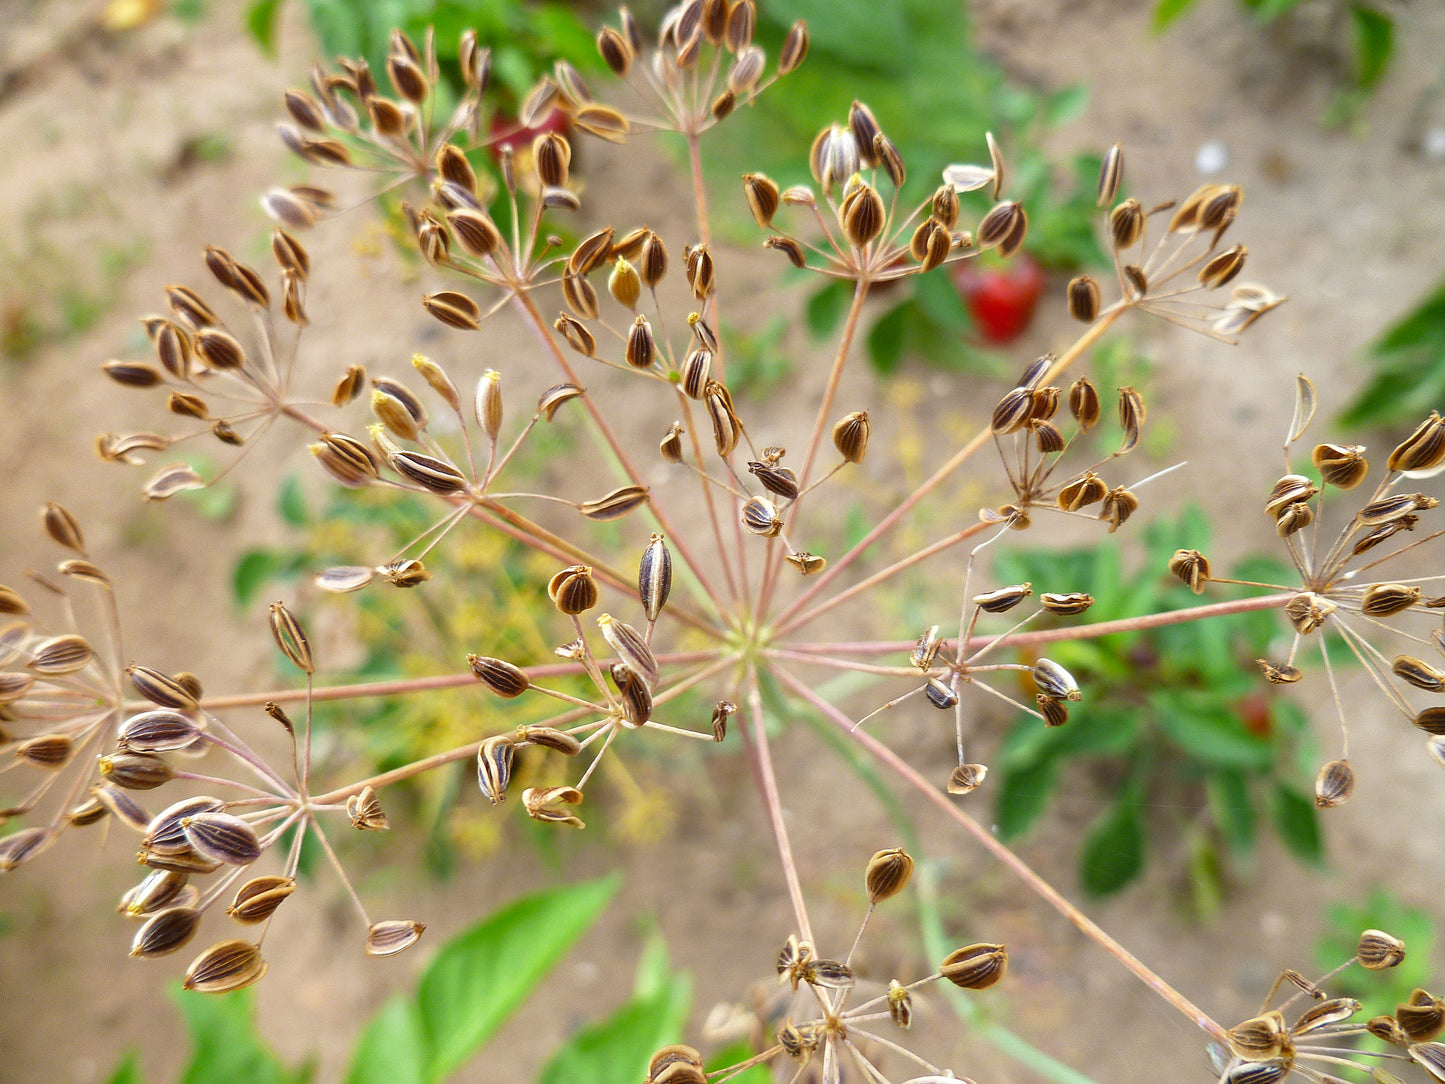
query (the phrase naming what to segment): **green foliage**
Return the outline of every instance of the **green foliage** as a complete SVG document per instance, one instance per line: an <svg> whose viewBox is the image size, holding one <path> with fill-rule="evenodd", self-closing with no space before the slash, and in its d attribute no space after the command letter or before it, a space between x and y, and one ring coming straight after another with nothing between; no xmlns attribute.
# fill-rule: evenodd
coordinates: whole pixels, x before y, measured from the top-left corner
<svg viewBox="0 0 1445 1084"><path fill-rule="evenodd" d="M192 1049L191 1058L179 1078L179 1084L305 1084L312 1079L312 1067L286 1068L260 1038L255 1029L253 991L248 989L221 995L199 995L176 988L174 998L185 1018Z"/></svg>
<svg viewBox="0 0 1445 1084"><path fill-rule="evenodd" d="M1352 72L1347 86L1341 88L1325 115L1326 122L1332 124L1347 121L1381 80L1393 56L1395 41L1393 17L1378 3L1353 2L1348 5ZM1260 25L1272 24L1307 0L1238 0L1239 6L1249 12ZM1156 32L1164 31L1194 5L1195 0L1158 0L1153 13L1153 25ZM1338 0L1316 0L1338 6Z"/></svg>
<svg viewBox="0 0 1445 1084"><path fill-rule="evenodd" d="M1013 839L1030 829L1064 781L1079 778L1062 770L1071 761L1089 761L1114 794L1087 832L1080 855L1080 883L1089 894L1105 895L1123 888L1144 870L1149 839L1146 822L1158 825L1168 811L1187 814L1192 800L1202 804L1208 831L1195 841L1190 870L1194 899L1202 904L1221 895L1224 851L1241 860L1251 855L1262 808L1290 851L1305 862L1320 862L1322 850L1312 798L1290 782L1293 746L1305 723L1301 712L1290 703L1265 701L1254 659L1265 654L1278 631L1275 613L1256 613L1060 644L1049 652L1089 690L1064 727L1050 731L1033 718L1022 719L1008 732L994 761L1000 773L995 815L1001 839ZM1127 574L1114 544L1063 552L1005 552L995 557L994 576L999 583L1032 581L1036 590L1087 591L1098 599L1087 615L1091 621L1107 621L1131 614L1168 611L1194 604L1194 595L1163 571L1175 549L1207 546L1208 527L1199 511L1186 511L1175 522L1159 521L1144 529L1145 556L1141 570ZM1280 580L1284 570L1257 558L1236 570L1240 579Z"/></svg>
<svg viewBox="0 0 1445 1084"><path fill-rule="evenodd" d="M1347 425L1385 425L1405 421L1416 422L1445 399L1445 280L1441 280L1431 292L1369 347L1368 357L1376 372L1371 381L1347 408L1340 420Z"/></svg>
<svg viewBox="0 0 1445 1084"><path fill-rule="evenodd" d="M1098 158L1077 156L1066 176L1058 179L1038 148L1045 134L1080 114L1088 92L1076 86L1045 94L1011 84L999 67L973 50L970 26L955 0L901 0L885 5L839 5L818 0L792 0L761 6L759 38L772 56L793 20L807 18L811 40L807 63L788 76L788 93L771 102L769 111L750 111L728 121L741 129L710 165L718 177L734 177L742 170L762 171L783 184L808 182L807 150L823 118L844 121L854 98L869 105L910 166L904 201L922 200L936 187L942 166L960 161L988 162L982 133L993 130L1004 151L1008 167L1007 196L1025 204L1030 222L1027 251L1046 268L1066 270L1107 262L1094 231ZM878 373L891 373L905 357L923 358L936 367L990 370L995 356L969 342L973 325L946 270L896 282L865 338L867 356ZM817 287L806 309L810 329L820 337L833 333L847 308L852 288L842 282ZM981 193L964 195L965 215L980 216L990 203Z"/></svg>

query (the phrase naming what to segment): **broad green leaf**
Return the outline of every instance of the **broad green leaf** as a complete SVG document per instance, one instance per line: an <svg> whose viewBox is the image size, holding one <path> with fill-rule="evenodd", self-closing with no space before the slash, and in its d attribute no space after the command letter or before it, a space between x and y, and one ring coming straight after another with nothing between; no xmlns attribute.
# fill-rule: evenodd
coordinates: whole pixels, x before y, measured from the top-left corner
<svg viewBox="0 0 1445 1084"><path fill-rule="evenodd" d="M1213 818L1230 849L1238 855L1247 855L1252 851L1255 839L1256 823L1256 812L1246 777L1243 772L1228 770L1210 772L1205 781L1206 795Z"/></svg>
<svg viewBox="0 0 1445 1084"><path fill-rule="evenodd" d="M1266 771L1274 761L1275 751L1269 742L1253 735L1245 729L1242 723L1207 693L1177 693L1161 689L1150 697L1156 723L1163 734L1191 758L1218 767Z"/></svg>
<svg viewBox="0 0 1445 1084"><path fill-rule="evenodd" d="M444 946L422 976L417 998L428 1050L427 1080L439 1082L465 1062L527 996L533 988L592 924L619 887L620 879L615 876L532 894L508 905Z"/></svg>
<svg viewBox="0 0 1445 1084"><path fill-rule="evenodd" d="M1080 858L1081 885L1087 894L1101 896L1115 893L1138 876L1142 869L1144 858L1144 831L1139 804L1127 799L1116 804L1091 826L1086 836Z"/></svg>
<svg viewBox="0 0 1445 1084"><path fill-rule="evenodd" d="M1445 281L1429 294L1370 346L1369 355L1378 372L1368 387L1350 404L1340 420L1345 424L1355 426L1418 419L1445 397Z"/></svg>
<svg viewBox="0 0 1445 1084"><path fill-rule="evenodd" d="M1155 8L1152 19L1152 27L1155 32L1161 32L1176 20L1193 4L1194 0L1160 0Z"/></svg>
<svg viewBox="0 0 1445 1084"><path fill-rule="evenodd" d="M1357 85L1364 91L1373 88L1382 76L1392 54L1394 45L1394 23L1389 15L1373 7L1356 2L1351 8L1354 37L1354 49Z"/></svg>
<svg viewBox="0 0 1445 1084"><path fill-rule="evenodd" d="M280 485L277 500L277 510L284 523L295 528L302 528L308 525L311 519L305 495L298 477L293 474L287 476Z"/></svg>
<svg viewBox="0 0 1445 1084"><path fill-rule="evenodd" d="M1317 813L1312 797L1287 784L1277 784L1271 792L1271 809L1276 830L1287 847L1300 861L1317 865L1325 863Z"/></svg>
<svg viewBox="0 0 1445 1084"><path fill-rule="evenodd" d="M840 280L831 282L810 294L805 305L805 321L811 333L816 337L822 338L831 335L838 326L848 308L852 292L848 283Z"/></svg>
<svg viewBox="0 0 1445 1084"><path fill-rule="evenodd" d="M275 31L280 4L280 0L255 0L247 8L245 14L245 23L247 31L265 55L275 56Z"/></svg>
<svg viewBox="0 0 1445 1084"><path fill-rule="evenodd" d="M876 320L867 336L867 353L874 370L881 375L888 375L896 370L902 358L911 306L909 302L903 302L893 307Z"/></svg>
<svg viewBox="0 0 1445 1084"><path fill-rule="evenodd" d="M539 1076L537 1084L573 1084L580 1081L639 1081L645 1078L650 1058L660 1047L677 1041L685 1024L690 1001L690 984L685 976L677 975L649 996L636 997L609 1018L580 1032L558 1051Z"/></svg>
<svg viewBox="0 0 1445 1084"><path fill-rule="evenodd" d="M262 549L252 549L243 554L236 563L232 573L231 584L233 598L238 608L245 608L254 602L261 587L281 570L284 560L276 551Z"/></svg>
<svg viewBox="0 0 1445 1084"><path fill-rule="evenodd" d="M185 1018L192 1045L192 1055L179 1080L179 1084L297 1084L310 1078L309 1070L288 1070L255 1032L252 990L245 989L222 995L200 994L184 991L177 987L173 996Z"/></svg>
<svg viewBox="0 0 1445 1084"><path fill-rule="evenodd" d="M138 1053L134 1050L130 1050L124 1057L111 1076L107 1079L107 1084L143 1084L143 1078L140 1073L138 1062Z"/></svg>
<svg viewBox="0 0 1445 1084"><path fill-rule="evenodd" d="M1086 702L1072 707L1069 722L1061 729L1053 732L1055 737L1053 754L1061 757L1084 756L1121 756L1129 752L1139 737L1142 726L1142 712L1137 710L1091 710ZM1038 725L1037 720L1030 719L1031 724Z"/></svg>
<svg viewBox="0 0 1445 1084"><path fill-rule="evenodd" d="M1057 761L1046 760L1034 766L1007 772L998 791L995 806L996 832L1000 839L1007 842L1024 833L1037 819L1044 810L1056 786L1058 771Z"/></svg>
<svg viewBox="0 0 1445 1084"><path fill-rule="evenodd" d="M408 997L397 996L390 999L373 1017L357 1044L350 1071L346 1079L347 1084L424 1084L427 1078L425 1069L427 1058L426 1040L416 1001Z"/></svg>

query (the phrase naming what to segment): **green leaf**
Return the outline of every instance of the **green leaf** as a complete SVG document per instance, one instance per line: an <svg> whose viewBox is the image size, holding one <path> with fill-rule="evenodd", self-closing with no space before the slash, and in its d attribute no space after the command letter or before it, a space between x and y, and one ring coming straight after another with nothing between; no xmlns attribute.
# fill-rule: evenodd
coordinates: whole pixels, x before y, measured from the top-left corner
<svg viewBox="0 0 1445 1084"><path fill-rule="evenodd" d="M1151 695L1150 699L1160 731L1191 758L1218 767L1266 771L1274 761L1275 751L1269 742L1251 734L1235 716L1223 712L1216 697L1206 692L1178 693L1162 690Z"/></svg>
<svg viewBox="0 0 1445 1084"><path fill-rule="evenodd" d="M1256 813L1246 777L1243 772L1226 770L1211 772L1205 780L1206 796L1212 816L1231 851L1245 856L1252 851L1256 832Z"/></svg>
<svg viewBox="0 0 1445 1084"><path fill-rule="evenodd" d="M1051 128L1064 126L1082 115L1088 104L1089 90L1086 84L1078 83L1066 87L1048 96L1043 103L1043 119L1046 126Z"/></svg>
<svg viewBox="0 0 1445 1084"><path fill-rule="evenodd" d="M428 967L420 983L417 999L428 1049L427 1080L440 1081L466 1061L526 997L535 986L592 924L620 886L620 878L614 876L594 881L568 885L524 897L498 911L446 945Z"/></svg>
<svg viewBox="0 0 1445 1084"><path fill-rule="evenodd" d="M174 997L186 1021L192 1045L192 1057L179 1078L179 1084L296 1084L310 1077L305 1070L289 1071L255 1032L252 990L245 989L222 995L200 994L184 991L176 987Z"/></svg>
<svg viewBox="0 0 1445 1084"><path fill-rule="evenodd" d="M805 321L812 335L821 338L829 336L837 327L849 305L852 292L847 282L839 280L830 282L810 295L805 303Z"/></svg>
<svg viewBox="0 0 1445 1084"><path fill-rule="evenodd" d="M281 0L256 0L247 7L245 14L246 29L263 53L270 57L275 57L275 32Z"/></svg>
<svg viewBox="0 0 1445 1084"><path fill-rule="evenodd" d="M346 1084L424 1084L426 1077L427 1048L425 1035L416 1000L395 995L375 1014L358 1042Z"/></svg>
<svg viewBox="0 0 1445 1084"><path fill-rule="evenodd" d="M718 1071L737 1064L749 1058L755 1052L744 1043L736 1043L716 1052L712 1057L707 1071L709 1075L716 1075ZM772 1076L766 1063L756 1065L740 1074L728 1078L728 1084L772 1084Z"/></svg>
<svg viewBox="0 0 1445 1084"><path fill-rule="evenodd" d="M1022 834L1034 823L1044 810L1057 782L1057 761L1047 760L1035 766L1007 772L997 794L995 809L996 832L1000 839L1006 842Z"/></svg>
<svg viewBox="0 0 1445 1084"><path fill-rule="evenodd" d="M1319 865L1325 862L1316 809L1312 797L1287 784L1276 784L1271 793L1271 810L1276 830L1288 849L1302 862Z"/></svg>
<svg viewBox="0 0 1445 1084"><path fill-rule="evenodd" d="M280 485L277 500L277 510L284 523L294 528L304 528L311 522L305 495L298 477L293 474L287 476Z"/></svg>
<svg viewBox="0 0 1445 1084"><path fill-rule="evenodd" d="M107 1084L143 1084L143 1078L140 1074L137 1051L131 1050L124 1057L113 1073L108 1079Z"/></svg>
<svg viewBox="0 0 1445 1084"><path fill-rule="evenodd" d="M254 601L263 584L278 574L285 561L276 551L261 549L252 549L243 554L234 567L231 585L233 598L238 608L246 608Z"/></svg>
<svg viewBox="0 0 1445 1084"><path fill-rule="evenodd" d="M539 1076L537 1084L573 1084L578 1081L628 1081L645 1079L648 1062L658 1048L677 1040L686 1021L690 1000L690 984L685 976L677 975L670 978L652 994L636 997L607 1019L581 1031L557 1052Z"/></svg>
<svg viewBox="0 0 1445 1084"><path fill-rule="evenodd" d="M1161 32L1176 20L1193 4L1194 0L1160 0L1155 8L1152 19L1152 29L1156 32Z"/></svg>
<svg viewBox="0 0 1445 1084"><path fill-rule="evenodd" d="M1381 78L1393 52L1394 40L1394 22L1386 13L1366 5L1355 2L1351 8L1354 35L1355 77L1357 85L1363 90L1372 89Z"/></svg>
<svg viewBox="0 0 1445 1084"><path fill-rule="evenodd" d="M906 301L893 307L876 320L867 336L867 353L874 370L881 375L887 375L895 371L900 363L904 349L907 325L911 306Z"/></svg>
<svg viewBox="0 0 1445 1084"><path fill-rule="evenodd" d="M1088 895L1101 896L1117 892L1141 873L1144 860L1144 830L1139 804L1128 798L1115 805L1091 826L1086 836L1080 858L1080 875L1082 888Z"/></svg>

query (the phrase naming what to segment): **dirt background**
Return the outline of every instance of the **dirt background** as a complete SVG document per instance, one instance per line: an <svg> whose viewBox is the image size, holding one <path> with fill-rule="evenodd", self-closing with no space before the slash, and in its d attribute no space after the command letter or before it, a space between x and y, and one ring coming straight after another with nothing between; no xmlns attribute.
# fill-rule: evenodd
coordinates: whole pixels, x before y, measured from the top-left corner
<svg viewBox="0 0 1445 1084"><path fill-rule="evenodd" d="M94 4L8 0L0 42L0 135L5 154L0 295L7 330L34 313L57 324L67 290L93 302L68 334L0 367L5 581L54 559L33 530L33 508L60 499L85 522L93 551L117 581L130 660L201 673L211 690L251 689L272 679L261 618L233 615L225 582L235 542L285 539L271 517L268 473L280 470L279 449L264 450L227 522L134 501L139 475L96 463L89 447L95 431L154 425L150 401L118 392L95 373L98 362L139 351L135 315L158 309L165 283L201 280L200 246L210 241L252 254L266 230L255 196L279 178L298 179L273 136L280 87L299 81L314 50L291 10L277 61L263 59L239 29L241 4L210 3L197 23L164 15L132 34L93 30ZM1399 51L1387 79L1348 131L1318 124L1341 70L1318 12L1294 20L1288 35L1258 32L1230 2L1205 0L1166 37L1148 33L1150 4L1126 0L984 0L973 9L982 44L1020 78L1043 87L1088 82L1091 106L1055 143L1058 153L1125 142L1130 186L1146 203L1192 190L1200 146L1218 141L1247 198L1235 232L1251 249L1251 273L1292 299L1233 349L1170 330L1136 331L1162 364L1150 416L1176 418L1178 457L1218 465L1185 474L1174 499L1199 499L1215 513L1220 563L1271 541L1254 513L1236 514L1237 495L1263 494L1274 478L1296 370L1308 371L1329 410L1360 384L1360 348L1439 276L1445 252L1445 160L1428 150L1445 125L1438 89L1445 46L1445 6L1397 4ZM1268 842L1213 924L1200 926L1178 905L1179 856L1155 854L1149 880L1090 913L1161 974L1225 1023L1248 1016L1281 966L1308 968L1327 899L1357 901L1376 883L1437 916L1445 859L1436 828L1445 809L1441 774L1355 673L1346 680L1358 735L1358 798L1327 818L1329 868L1306 871ZM461 1079L528 1081L570 1030L619 1004L644 937L656 929L696 981L695 1018L764 977L791 921L762 815L737 748L709 760L663 840L577 850L566 866L571 878L625 865L628 884L605 918ZM161 988L181 967L124 960L129 934L109 908L134 875L125 846L76 834L0 887L6 934L0 941L0 1080L102 1081L125 1049L139 1047L147 1080L170 1080L184 1060L184 1033ZM1210 1079L1200 1035L963 839L932 826L924 833L953 937L1007 940L1014 954L1010 981L987 1000L997 1019L1097 1080ZM425 950L381 963L362 957L358 928L331 881L321 880L311 905L279 920L267 941L273 971L257 993L261 1031L287 1059L318 1058L317 1080L337 1079L365 1019L425 963ZM861 906L858 883L868 853L896 842L872 799L802 735L789 735L776 751L787 770L787 806L821 941L850 940ZM371 364L407 355L436 329L392 286L386 258L353 251L339 231L309 239L317 263L308 351ZM438 944L488 909L557 875L529 848L469 863L444 890L410 864L408 840L400 833L352 859L376 914L421 917ZM1020 851L1073 897L1073 829L1105 801L1082 781ZM925 1008L919 1046L983 1084L1040 1080ZM921 974L905 908L870 937L873 974ZM947 754L948 742L913 719L889 736L916 763ZM956 379L910 370L911 399L956 402ZM1019 356L1068 342L1063 321L1044 318ZM908 401L907 387L877 390L878 399ZM989 396L961 408L976 421ZM1161 819L1188 815L1165 803Z"/></svg>

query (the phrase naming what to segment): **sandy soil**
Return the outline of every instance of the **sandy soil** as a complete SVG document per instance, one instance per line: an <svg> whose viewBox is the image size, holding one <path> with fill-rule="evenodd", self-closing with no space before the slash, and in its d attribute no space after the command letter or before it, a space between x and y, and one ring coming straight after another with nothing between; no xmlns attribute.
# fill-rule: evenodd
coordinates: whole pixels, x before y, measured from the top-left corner
<svg viewBox="0 0 1445 1084"><path fill-rule="evenodd" d="M10 267L0 271L4 316L51 309L57 291L77 281L103 300L97 322L23 359L0 359L7 405L0 449L7 582L53 558L33 532L33 507L56 498L80 516L121 597L128 659L200 673L212 689L248 689L270 680L269 648L259 615L234 616L224 583L234 542L284 539L272 518L268 474L280 470L282 448L262 449L227 522L133 500L140 476L93 462L93 432L153 424L145 396L118 395L95 372L97 362L138 349L135 315L157 309L165 283L201 280L200 245L214 241L249 254L265 232L255 195L278 179L299 177L273 138L279 88L298 79L313 55L300 25L288 22L278 62L263 60L237 29L240 4L214 3L194 26L163 17L131 36L79 32L93 4L12 0L0 69L26 72L0 99L0 144L9 147L0 230ZM1230 2L1205 0L1165 38L1148 34L1149 4L1126 0L984 0L976 8L983 44L1021 78L1049 87L1083 79L1093 88L1088 114L1056 139L1059 153L1125 141L1131 189L1147 203L1192 189L1198 148L1218 141L1248 198L1235 231L1250 246L1251 273L1292 299L1234 349L1175 332L1139 331L1164 368L1150 416L1176 418L1178 456L1210 463L1225 448L1229 493L1204 471L1187 473L1172 501L1202 500L1216 516L1219 562L1270 543L1265 524L1235 512L1233 493L1264 494L1274 478L1296 370L1309 372L1328 410L1360 382L1360 348L1438 276L1445 244L1441 163L1418 149L1445 114L1425 93L1439 75L1445 8L1400 5L1400 53L1389 78L1350 132L1319 127L1336 75L1307 18L1290 41L1254 31ZM1156 855L1150 880L1090 912L1132 950L1221 1021L1246 1017L1281 966L1306 968L1327 899L1357 900L1375 883L1437 914L1445 857L1433 830L1445 808L1439 772L1354 674L1346 692L1360 712L1359 797L1328 817L1329 869L1309 872L1269 844L1214 923L1201 928L1177 904L1178 865ZM661 842L577 849L566 876L589 876L620 860L630 870L624 893L601 923L464 1076L473 1081L528 1081L568 1031L617 1004L646 933L657 928L697 983L695 1023L716 1000L740 997L769 967L791 921L765 822L736 746L707 761L705 783L678 794L679 817ZM134 876L123 846L80 835L3 881L0 986L11 992L0 1025L0 1080L99 1082L126 1048L141 1047L147 1079L169 1080L185 1057L179 1022L161 987L179 968L124 960L129 935L109 909ZM1097 1080L1209 1079L1200 1034L961 838L931 825L923 835L955 937L1006 940L1014 951L1010 982L987 1001L996 1018ZM326 881L315 890L326 901L271 934L272 973L257 995L263 1033L289 1059L316 1056L319 1080L337 1079L364 1019L425 963L425 950L380 964L361 957L355 921ZM791 733L775 753L789 771L788 812L822 940L849 940L861 906L857 885L865 856L896 841L871 796L802 733ZM435 326L392 291L387 258L355 255L339 231L309 239L316 262L307 350L371 364L407 355ZM407 839L394 838L357 863L376 912L424 918L438 943L496 904L556 876L530 848L478 860L441 888L409 864ZM1105 801L1080 781L1020 853L1072 895L1072 845L1057 844ZM979 1082L1006 1084L1039 1079L926 1011L927 1047ZM872 943L877 974L910 973L921 965L903 912ZM888 738L915 764L949 756L950 738L910 716ZM1046 318L1024 351L1062 346L1070 329ZM953 380L918 370L907 375L929 399L947 397ZM133 253L116 273L103 270L115 252Z"/></svg>

